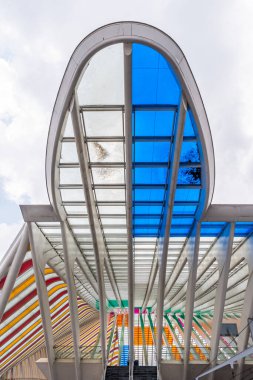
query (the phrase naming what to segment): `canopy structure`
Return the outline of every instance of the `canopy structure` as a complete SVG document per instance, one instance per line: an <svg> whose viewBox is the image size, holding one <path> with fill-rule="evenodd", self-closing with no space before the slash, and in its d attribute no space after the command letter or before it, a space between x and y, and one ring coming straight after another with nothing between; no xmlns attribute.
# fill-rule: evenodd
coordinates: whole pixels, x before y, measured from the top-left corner
<svg viewBox="0 0 253 380"><path fill-rule="evenodd" d="M142 366L157 366L159 379L166 379L165 366L172 364L180 368L180 378L188 379L198 375L204 363L210 367L225 361L251 344L248 319L253 317L252 288L252 259L253 205L215 205L211 204L214 185L214 156L210 129L201 97L188 64L182 52L173 40L162 32L148 25L132 22L122 22L105 26L92 33L79 44L69 62L58 93L52 116L47 143L46 178L50 205L21 205L25 226L1 263L1 346L0 373L7 378L13 378L13 371L21 371L29 358L33 362L41 357L40 367L49 379L54 380L59 377L58 363L68 360L73 369L73 376L78 380L88 378L82 366L89 360L98 363L99 372L93 378L105 378L107 366L129 366L129 379L133 378L135 360ZM221 323L238 324L239 336L222 336ZM238 361L238 378L242 378L244 358ZM47 370L43 369L43 360L46 356ZM194 363L195 373L188 370Z"/></svg>

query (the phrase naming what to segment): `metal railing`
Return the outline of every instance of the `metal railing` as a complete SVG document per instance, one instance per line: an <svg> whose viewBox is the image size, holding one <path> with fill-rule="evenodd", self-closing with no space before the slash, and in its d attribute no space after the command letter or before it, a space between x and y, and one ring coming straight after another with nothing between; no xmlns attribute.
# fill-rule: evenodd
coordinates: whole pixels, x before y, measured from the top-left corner
<svg viewBox="0 0 253 380"><path fill-rule="evenodd" d="M191 346L190 349L190 359L189 357L191 363L202 361L207 363L210 359L210 346L201 347L199 346ZM177 346L167 347L163 346L162 351L162 359L165 360L182 362L184 355L184 346L180 346L176 347ZM217 363L221 363L235 356L238 352L238 348L235 346L227 347L229 346L221 346L218 348ZM245 358L246 362L253 362L253 355Z"/></svg>

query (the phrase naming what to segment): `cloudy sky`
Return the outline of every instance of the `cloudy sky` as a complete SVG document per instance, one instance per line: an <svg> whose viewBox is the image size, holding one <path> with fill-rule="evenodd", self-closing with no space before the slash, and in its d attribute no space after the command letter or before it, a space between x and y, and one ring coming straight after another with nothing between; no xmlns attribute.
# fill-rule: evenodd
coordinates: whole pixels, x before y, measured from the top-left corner
<svg viewBox="0 0 253 380"><path fill-rule="evenodd" d="M121 20L134 20L149 23L163 30L176 40L186 56L200 89L208 115L214 142L216 166L216 182L213 203L253 203L253 128L251 115L253 108L253 0L154 0L127 0L86 1L74 0L0 0L0 193L0 258L4 253L22 224L22 220L18 205L22 203L48 203L44 173L46 141L51 113L61 79L71 54L78 43L89 33L103 24Z"/></svg>

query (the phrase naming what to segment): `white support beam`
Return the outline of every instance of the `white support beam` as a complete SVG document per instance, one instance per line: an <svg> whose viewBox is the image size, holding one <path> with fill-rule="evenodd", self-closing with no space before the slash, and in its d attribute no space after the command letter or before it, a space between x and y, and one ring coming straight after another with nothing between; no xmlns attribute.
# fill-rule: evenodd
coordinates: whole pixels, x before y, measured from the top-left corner
<svg viewBox="0 0 253 380"><path fill-rule="evenodd" d="M194 300L196 283L198 256L199 249L200 235L201 224L197 223L193 228L192 235L189 239L187 243L186 251L189 270L188 285L187 284L186 301L185 317L184 334L184 361L183 380L187 380L188 376L189 360L191 341L192 325L194 305Z"/></svg>
<svg viewBox="0 0 253 380"><path fill-rule="evenodd" d="M133 380L134 352L134 281L135 283L134 274L133 240L132 225L132 43L124 43L124 80L125 102L125 137L126 159L126 204L127 224L128 258L128 302L129 324L129 379Z"/></svg>
<svg viewBox="0 0 253 380"><path fill-rule="evenodd" d="M242 351L246 349L248 344L250 327L253 323L249 320L253 317L253 299L252 295L253 283L253 254L252 256L253 248L253 236L251 236L244 244L240 249L242 250L247 261L248 265L249 272L249 276L245 293L243 306L241 318L240 323L240 330L241 332L238 338L238 351ZM237 375L238 380L242 379L241 374L243 372L244 362L244 358L239 359Z"/></svg>
<svg viewBox="0 0 253 380"><path fill-rule="evenodd" d="M74 276L74 264L76 257L76 248L71 235L67 227L66 226L66 222L61 222L61 228L63 245L64 259L65 268L66 274L69 303L70 314L72 334L74 347L75 361L75 370L76 380L81 380L81 366L80 359L81 361L80 344L80 330L78 314L77 294L75 285Z"/></svg>
<svg viewBox="0 0 253 380"><path fill-rule="evenodd" d="M226 295L228 278L229 272L232 249L234 235L235 223L229 223L224 230L222 235L219 238L215 246L215 250L214 255L218 263L219 273L219 278L216 291L212 329L210 348L210 362L211 366L215 366L217 359L220 336L220 329L223 317L224 307ZM213 380L214 375L212 371L209 376L209 380Z"/></svg>
<svg viewBox="0 0 253 380"><path fill-rule="evenodd" d="M208 375L213 377L214 376L214 372L229 365L230 365L232 369L234 365L234 363L238 362L248 356L253 354L253 346L241 352L229 359L218 365L217 365L210 369L203 372L194 379L197 380L203 377ZM236 374L235 377L237 379L239 378Z"/></svg>
<svg viewBox="0 0 253 380"><path fill-rule="evenodd" d="M23 230L17 249L11 265L9 268L7 276L3 287L1 292L0 303L0 322L1 320L5 309L8 302L9 297L13 288L17 277L21 266L23 262L25 255L28 249L29 240L28 237L28 229L26 224Z"/></svg>
<svg viewBox="0 0 253 380"><path fill-rule="evenodd" d="M80 171L87 209L92 238L94 252L96 265L99 300L99 306L101 329L101 343L103 367L104 370L107 364L106 341L107 322L106 311L106 298L104 276L103 274L106 251L100 224L98 218L94 197L91 184L91 179L88 164L88 154L87 147L84 142L83 134L78 101L78 100L76 95L73 99L71 114L77 151L80 167ZM115 296L118 300L119 304L122 304L117 292ZM113 288L117 288L116 282Z"/></svg>
<svg viewBox="0 0 253 380"><path fill-rule="evenodd" d="M44 222L42 223L60 222L59 216L56 215L54 210L52 206L47 204L43 205L19 205L25 222ZM76 261L88 281L92 287L95 294L98 294L98 288L96 279L86 259L82 254L81 250L77 243L73 237L72 241L75 246L76 251L78 252ZM69 233L73 236L73 232L70 229L69 225L66 223L65 225ZM54 269L58 274L61 278L65 279L65 276L61 273L55 268ZM89 300L84 299L84 301L89 303ZM51 245L51 249L57 253ZM48 263L50 266L50 259ZM82 298L84 296L80 295Z"/></svg>
<svg viewBox="0 0 253 380"><path fill-rule="evenodd" d="M145 310L148 304L152 290L153 290L154 285L158 271L158 261L155 252L152 264L151 270L147 287L143 303L142 308L142 310Z"/></svg>
<svg viewBox="0 0 253 380"><path fill-rule="evenodd" d="M212 221L216 222L220 221L225 222L252 222L253 218L253 205L241 205L217 204L214 204L210 205L205 214L202 218L202 221Z"/></svg>
<svg viewBox="0 0 253 380"><path fill-rule="evenodd" d="M29 222L59 222L59 217L56 215L54 210L52 206L47 204L43 204L45 205L20 205L20 207L24 221Z"/></svg>
<svg viewBox="0 0 253 380"><path fill-rule="evenodd" d="M36 284L37 292L39 300L40 312L41 315L47 353L48 359L48 366L49 380L55 380L56 376L54 364L55 360L54 343L53 331L51 318L49 301L48 296L48 292L45 280L44 272L46 263L46 260L44 256L44 251L48 248L49 244L45 237L34 223L28 222L28 230L31 247L32 258Z"/></svg>
<svg viewBox="0 0 253 380"><path fill-rule="evenodd" d="M22 235L25 225L24 225L18 233L16 237L9 248L4 256L0 260L0 280L7 274L10 267L16 254Z"/></svg>
<svg viewBox="0 0 253 380"><path fill-rule="evenodd" d="M165 285L167 262L169 238L170 232L173 209L177 180L181 149L183 138L184 125L186 116L187 104L185 97L182 95L177 119L176 132L171 161L172 161L168 181L169 189L167 197L167 215L164 215L165 219L165 224L164 235L160 239L160 248L158 251L159 275L158 284L157 307L157 359L158 371L160 374L160 369L162 349L163 314L164 306L164 301Z"/></svg>

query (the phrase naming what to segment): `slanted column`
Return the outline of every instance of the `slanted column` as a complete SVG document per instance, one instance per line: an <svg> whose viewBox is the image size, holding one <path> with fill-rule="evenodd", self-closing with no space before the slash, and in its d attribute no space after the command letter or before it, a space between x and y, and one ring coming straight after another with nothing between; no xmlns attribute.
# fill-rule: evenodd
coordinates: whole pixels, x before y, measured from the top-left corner
<svg viewBox="0 0 253 380"><path fill-rule="evenodd" d="M247 348L249 337L250 327L251 329L253 321L250 321L250 318L253 318L253 298L252 294L253 284L253 235L251 235L249 239L245 242L241 248L243 251L243 255L248 263L249 275L248 281L244 297L244 302L243 307L240 324L240 330L241 332L238 338L238 353L242 352ZM238 367L237 376L238 380L242 379L242 375L245 359L244 357L238 361Z"/></svg>
<svg viewBox="0 0 253 380"><path fill-rule="evenodd" d="M29 242L28 237L28 231L27 226L26 224L23 230L23 231L16 249L16 252L14 256L13 261L8 271L4 285L1 292L0 303L0 322L1 320L5 309L12 290L19 272L21 266L23 262L25 255L26 254Z"/></svg>
<svg viewBox="0 0 253 380"><path fill-rule="evenodd" d="M81 358L80 349L80 328L79 324L78 311L77 294L74 279L74 264L76 257L76 252L74 240L67 227L65 222L61 222L61 227L63 246L64 260L66 275L68 293L70 313L71 325L73 341L74 346L75 364L75 368L76 380L81 380L81 369L80 362Z"/></svg>
<svg viewBox="0 0 253 380"><path fill-rule="evenodd" d="M105 372L107 363L106 344L107 318L106 314L106 298L104 276L103 272L106 255L106 249L100 223L98 218L92 186L88 163L88 154L87 147L84 142L82 127L80 116L78 99L75 93L71 107L71 114L76 145L80 167L80 171L85 198L91 233L96 266L96 276L98 285L99 301L99 308L101 328L101 343L103 367L103 371ZM121 301L118 291L115 295L120 305ZM115 281L111 288L117 288Z"/></svg>
<svg viewBox="0 0 253 380"><path fill-rule="evenodd" d="M213 320L211 341L210 362L212 367L216 366L220 336L220 330L223 317L224 307L226 295L227 285L230 266L230 262L231 258L234 233L234 229L235 227L234 223L229 223L225 228L214 247L215 248L213 254L217 261L218 262L219 278L217 286L216 293L214 309L214 316ZM209 374L209 380L213 380L214 376L214 372Z"/></svg>
<svg viewBox="0 0 253 380"><path fill-rule="evenodd" d="M29 239L30 241L32 257L34 271L38 298L39 298L40 313L41 315L46 347L48 358L49 380L53 380L56 379L55 368L54 364L55 360L54 343L53 331L52 324L48 294L44 273L46 264L44 253L48 244L46 239L38 228L34 223L28 222Z"/></svg>
<svg viewBox="0 0 253 380"><path fill-rule="evenodd" d="M157 340L156 344L157 348L157 356L158 374L159 380L161 376L160 371L160 366L162 354L162 344L163 322L164 306L165 286L167 262L169 238L170 234L172 216L173 212L174 200L176 189L179 165L181 149L183 140L184 125L185 121L187 106L187 101L183 93L181 100L177 118L176 126L171 163L171 167L169 172L168 185L168 190L166 202L166 210L164 214L162 230L164 230L159 242L158 257L159 275L158 282L157 305Z"/></svg>
<svg viewBox="0 0 253 380"><path fill-rule="evenodd" d="M188 371L189 363L189 358L191 342L192 325L194 305L194 301L196 281L197 271L198 257L200 237L200 232L201 224L197 223L193 229L192 234L187 243L186 252L189 270L188 284L186 294L185 322L184 335L184 363L183 380L187 380Z"/></svg>

